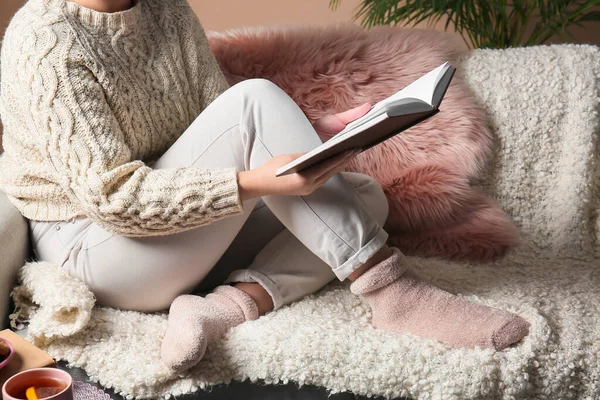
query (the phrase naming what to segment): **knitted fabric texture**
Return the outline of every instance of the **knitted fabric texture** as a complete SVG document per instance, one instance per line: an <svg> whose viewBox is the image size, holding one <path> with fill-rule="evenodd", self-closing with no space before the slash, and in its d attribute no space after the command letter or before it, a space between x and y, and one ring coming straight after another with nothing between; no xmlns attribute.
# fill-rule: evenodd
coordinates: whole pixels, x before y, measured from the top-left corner
<svg viewBox="0 0 600 400"><path fill-rule="evenodd" d="M194 228L241 212L235 169L209 169L185 166L154 170L147 165L156 159L170 147L203 109L229 86L210 51L203 29L185 0L139 0L130 10L114 13L100 13L65 0L29 0L11 21L3 40L1 56L2 76L0 92L0 111L4 128L3 142L5 153L0 159L0 187L26 218L43 221L58 221L86 215L109 231L126 236L144 236L170 234Z"/></svg>
<svg viewBox="0 0 600 400"><path fill-rule="evenodd" d="M221 337L230 329L246 321L258 319L259 314L257 306L252 298L244 292L232 286L226 285L220 285L205 297L193 295L181 295L174 300L169 310L168 328L162 343L161 356L164 362L175 370L184 370L196 364L203 356L208 345Z"/></svg>
<svg viewBox="0 0 600 400"><path fill-rule="evenodd" d="M393 248L392 256L376 265L359 277L350 287L350 292L362 296L370 306L372 314L372 326L390 332L405 334L414 334L422 338L434 339L451 347L464 348L490 348L501 350L521 340L528 333L529 323L517 315L501 310L472 302L443 290L416 276L412 270L406 268L407 260L397 248Z"/></svg>
<svg viewBox="0 0 600 400"><path fill-rule="evenodd" d="M361 298L350 293L346 285L337 283L312 296L231 330L223 339L211 345L202 361L181 378L160 361L160 346L167 324L166 315L129 312L95 307L88 324L73 335L55 339L43 347L53 356L83 368L94 379L126 396L145 398L168 397L235 380L312 384L326 387L332 392L351 391L358 394L419 399L594 399L600 397L600 270L598 236L600 156L598 149L600 97L600 49L592 46L561 45L472 52L455 65L488 113L496 142L494 158L483 184L518 223L524 244L501 261L490 265L475 265L432 259L406 258L419 275L445 290L462 296L471 301L516 313L531 323L529 334L516 346L497 353L490 349L451 349L442 344L410 335L397 335L371 328L371 310ZM51 296L62 296L59 286L36 299L41 304L53 301ZM45 266L58 272L59 267Z"/></svg>

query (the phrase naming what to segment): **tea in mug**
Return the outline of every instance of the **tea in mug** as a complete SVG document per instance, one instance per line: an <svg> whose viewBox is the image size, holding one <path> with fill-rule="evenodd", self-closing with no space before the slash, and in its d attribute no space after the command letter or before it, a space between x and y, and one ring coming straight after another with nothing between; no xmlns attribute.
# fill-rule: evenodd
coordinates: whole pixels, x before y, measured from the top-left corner
<svg viewBox="0 0 600 400"><path fill-rule="evenodd" d="M14 388L10 393L13 397L25 400L29 400L42 399L53 396L61 392L67 388L67 383L58 379L46 377L41 377L39 378L33 378L22 385ZM29 388L33 388L33 390L28 390Z"/></svg>

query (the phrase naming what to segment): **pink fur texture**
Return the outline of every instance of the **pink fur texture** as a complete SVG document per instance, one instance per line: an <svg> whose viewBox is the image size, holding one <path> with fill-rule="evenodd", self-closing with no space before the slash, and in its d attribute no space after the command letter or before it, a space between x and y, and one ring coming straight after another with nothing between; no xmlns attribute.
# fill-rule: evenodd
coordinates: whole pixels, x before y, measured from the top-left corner
<svg viewBox="0 0 600 400"><path fill-rule="evenodd" d="M390 216L386 225L392 242L409 255L436 256L454 260L487 261L501 257L518 242L516 230L511 221L492 200L470 187L469 180L480 172L490 153L492 140L485 116L464 83L456 76L447 93L438 115L361 154L350 164L348 169L371 175L382 184L390 204ZM340 112L367 102L374 103L388 96L444 62L459 55L458 47L450 35L428 30L377 27L368 31L351 24L325 27L278 27L234 30L222 33L209 32L209 43L223 71L231 84L250 78L266 78L277 84L296 101L311 121L332 113Z"/></svg>

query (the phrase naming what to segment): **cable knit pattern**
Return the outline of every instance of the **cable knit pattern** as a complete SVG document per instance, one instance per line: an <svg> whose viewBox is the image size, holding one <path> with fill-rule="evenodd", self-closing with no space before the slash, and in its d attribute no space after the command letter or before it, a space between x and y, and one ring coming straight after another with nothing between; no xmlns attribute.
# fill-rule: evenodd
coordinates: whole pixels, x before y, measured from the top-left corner
<svg viewBox="0 0 600 400"><path fill-rule="evenodd" d="M85 215L111 232L128 236L145 236L171 234L200 226L242 211L234 169L209 169L190 166L154 170L148 164L155 160L171 146L202 110L227 88L227 84L210 50L202 27L185 0L138 0L133 7L123 12L101 13L64 0L29 0L10 22L2 45L1 62L2 70L0 111L5 129L4 142L5 154L0 159L0 186L26 218L44 221L57 221Z"/></svg>

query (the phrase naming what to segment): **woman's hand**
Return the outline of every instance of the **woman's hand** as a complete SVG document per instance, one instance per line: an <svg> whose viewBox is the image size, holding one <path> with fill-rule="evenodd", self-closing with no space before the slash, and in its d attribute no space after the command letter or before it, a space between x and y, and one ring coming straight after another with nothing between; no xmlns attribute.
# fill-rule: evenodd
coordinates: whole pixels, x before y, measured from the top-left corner
<svg viewBox="0 0 600 400"><path fill-rule="evenodd" d="M286 175L279 177L275 176L277 169L285 165L304 154L305 153L282 155L274 157L258 168L248 171L238 172L238 182L240 198L242 201L267 195L299 195L301 196L310 194L324 184L333 176L343 170L347 162L360 152L356 150L354 151L349 151L335 157L322 162L317 165L297 173Z"/></svg>
<svg viewBox="0 0 600 400"><path fill-rule="evenodd" d="M338 133L345 128L347 124L365 115L372 107L368 102L358 107L336 114L323 117L313 123L313 127L323 141L327 140Z"/></svg>
<svg viewBox="0 0 600 400"><path fill-rule="evenodd" d="M325 183L333 176L342 170L350 159L359 153L359 151L349 151L301 172L279 177L275 176L276 170L299 157L304 153L276 156L258 168L238 173L238 182L240 197L242 201L267 195L308 195ZM313 127L322 140L326 140L343 130L347 124L361 117L371 109L371 105L367 103L357 107L338 114L326 116L314 122Z"/></svg>

